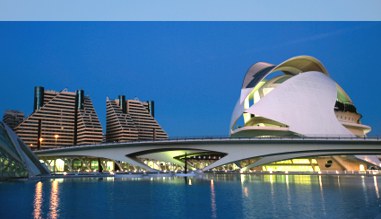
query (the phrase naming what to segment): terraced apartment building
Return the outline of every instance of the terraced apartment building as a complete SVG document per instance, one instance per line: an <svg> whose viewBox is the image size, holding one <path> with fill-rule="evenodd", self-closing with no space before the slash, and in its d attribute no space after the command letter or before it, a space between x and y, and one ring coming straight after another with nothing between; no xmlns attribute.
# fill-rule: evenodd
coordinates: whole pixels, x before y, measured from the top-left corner
<svg viewBox="0 0 381 219"><path fill-rule="evenodd" d="M14 110L8 110L4 112L3 118L3 122L7 125L13 130L24 120L24 113L20 111Z"/></svg>
<svg viewBox="0 0 381 219"><path fill-rule="evenodd" d="M78 90L74 92L70 92L65 89L61 91L45 90L42 86L35 87L34 100L34 109L33 113L14 129L23 142L33 149L43 149L67 146L91 144L97 144L102 142L103 137L101 125L92 103L90 97L84 95L84 90Z"/></svg>
<svg viewBox="0 0 381 219"><path fill-rule="evenodd" d="M149 101L145 102L135 99L126 100L125 95L121 95L117 98L119 99L111 100L107 97L106 104L107 113L106 116L106 142L122 142L142 140L154 140L167 139L168 137L167 133L161 127L154 117L154 101Z"/></svg>

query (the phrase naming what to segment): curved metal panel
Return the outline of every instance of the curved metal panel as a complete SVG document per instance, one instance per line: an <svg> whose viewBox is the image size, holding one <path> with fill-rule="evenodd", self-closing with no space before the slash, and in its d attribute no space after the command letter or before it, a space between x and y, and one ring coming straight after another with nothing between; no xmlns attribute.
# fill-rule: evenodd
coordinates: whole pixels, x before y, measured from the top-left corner
<svg viewBox="0 0 381 219"><path fill-rule="evenodd" d="M288 125L290 131L306 136L314 137L319 136L331 136L354 137L338 120L334 112L334 108L337 93L336 88L336 83L328 77L319 72L307 72L293 77L281 84L275 89L246 111L246 112L271 119L282 123Z"/></svg>

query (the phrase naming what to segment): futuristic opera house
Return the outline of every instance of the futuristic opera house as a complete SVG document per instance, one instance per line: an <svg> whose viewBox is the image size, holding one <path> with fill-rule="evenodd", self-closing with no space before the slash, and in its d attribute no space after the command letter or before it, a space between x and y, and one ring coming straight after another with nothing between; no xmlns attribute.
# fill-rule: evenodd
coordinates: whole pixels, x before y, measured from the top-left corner
<svg viewBox="0 0 381 219"><path fill-rule="evenodd" d="M360 122L361 114L358 113L352 101L345 91L334 81L330 77L325 67L316 59L310 56L298 56L287 60L278 65L261 62L255 64L249 69L244 78L239 99L236 104L233 113L230 126L230 134L234 137L279 136L322 137L363 137L372 129L368 126L364 125Z"/></svg>

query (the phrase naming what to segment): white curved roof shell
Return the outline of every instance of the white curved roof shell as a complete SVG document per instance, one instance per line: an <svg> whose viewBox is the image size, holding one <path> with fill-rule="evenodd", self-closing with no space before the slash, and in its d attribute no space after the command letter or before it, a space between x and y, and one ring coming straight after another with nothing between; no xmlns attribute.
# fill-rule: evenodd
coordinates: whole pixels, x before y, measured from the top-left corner
<svg viewBox="0 0 381 219"><path fill-rule="evenodd" d="M328 72L318 59L308 56L298 56L287 60L277 66L263 62L256 63L249 69L245 76L241 90L241 94L235 106L232 116L230 126L232 135L241 131L248 131L249 127L253 130L263 130L263 127L247 124L242 128L235 129L233 128L238 120L242 115L246 116L245 123L250 120L249 116L253 117L252 122L257 118L263 118L280 123L284 125L278 127L272 126L268 126L269 134L273 131L279 129L286 129L291 133L304 136L333 136L354 137L355 135L347 129L349 126L344 127L345 122L340 122L335 114L335 105L337 100L349 104L353 105L349 97L341 87L334 81L330 78ZM274 85L270 91L264 94L265 85L269 85L270 81L266 82L266 77L277 71L282 71L286 76L282 82ZM358 128L364 130L364 134L370 130L370 127L357 123L350 123ZM259 98L253 98L256 93L263 92ZM250 106L249 101L254 100L254 104Z"/></svg>
<svg viewBox="0 0 381 219"><path fill-rule="evenodd" d="M342 136L353 137L354 135L345 128L342 125L337 119L333 109L336 101L337 92L336 87L336 83L328 77L320 72L307 72L293 77L281 84L275 89L264 97L250 108L246 110L246 112L280 122L288 125L290 131L306 136Z"/></svg>

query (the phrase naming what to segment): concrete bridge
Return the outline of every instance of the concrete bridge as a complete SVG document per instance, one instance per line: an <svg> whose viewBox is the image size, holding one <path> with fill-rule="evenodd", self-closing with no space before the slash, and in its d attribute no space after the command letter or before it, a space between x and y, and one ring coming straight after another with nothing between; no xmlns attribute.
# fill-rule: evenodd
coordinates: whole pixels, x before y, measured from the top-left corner
<svg viewBox="0 0 381 219"><path fill-rule="evenodd" d="M381 154L381 139L375 138L204 138L200 139L177 139L171 140L149 141L126 142L120 143L106 143L95 145L74 146L55 149L36 151L34 152L41 158L77 156L82 156L104 158L110 159L116 161L123 161L150 171L158 171L151 168L142 162L137 158L144 158L174 163L183 166L184 162L179 157L194 154L217 154L221 155L215 162L201 170L207 171L219 166L253 158L257 158L255 162L241 169L243 170L277 161L296 158L316 156L337 155L377 155Z"/></svg>

